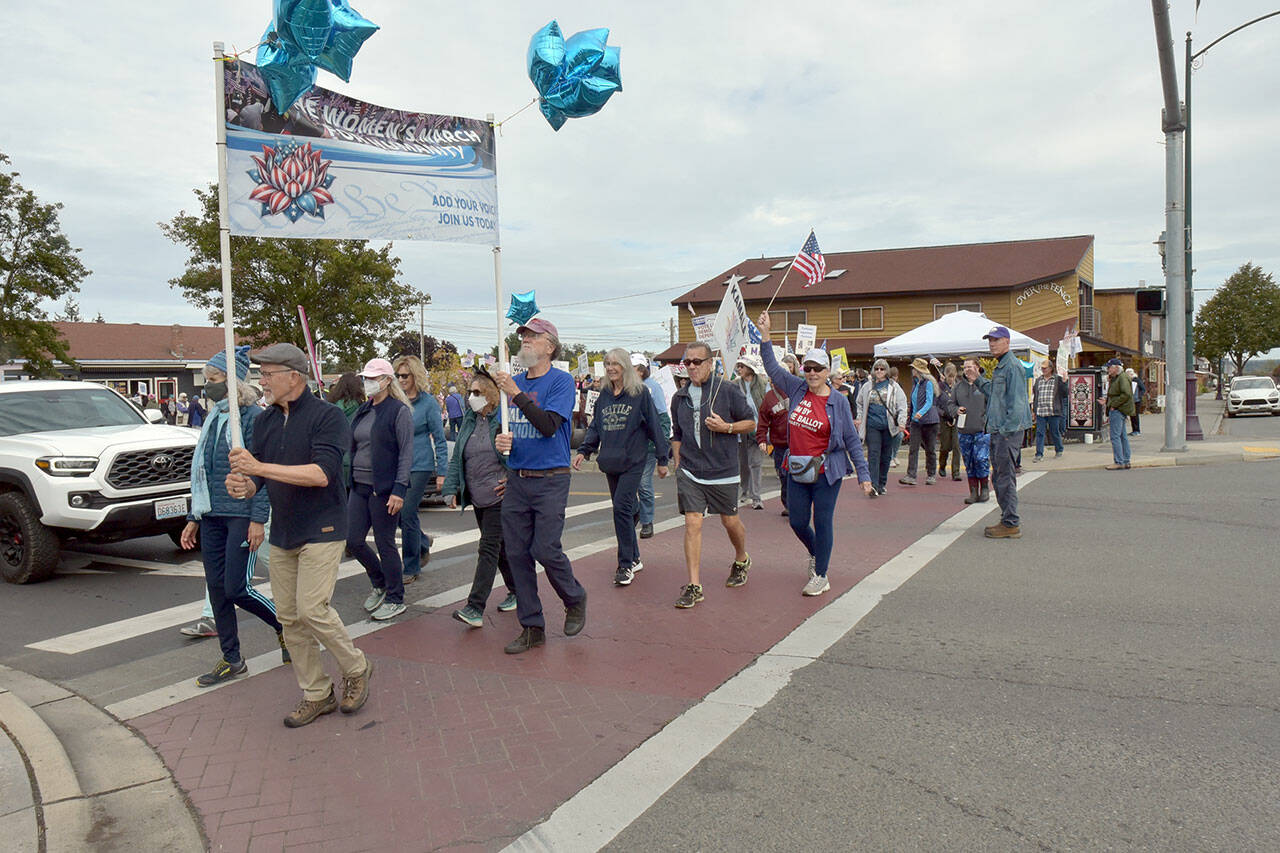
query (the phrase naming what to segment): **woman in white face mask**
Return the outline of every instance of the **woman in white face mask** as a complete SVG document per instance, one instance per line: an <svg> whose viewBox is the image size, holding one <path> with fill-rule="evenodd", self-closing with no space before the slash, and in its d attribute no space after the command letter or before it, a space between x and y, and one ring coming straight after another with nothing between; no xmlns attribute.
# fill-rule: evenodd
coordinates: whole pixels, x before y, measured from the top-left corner
<svg viewBox="0 0 1280 853"><path fill-rule="evenodd" d="M413 455L413 426L411 412L403 391L395 380L392 365L385 358L368 361L360 374L368 400L357 410L352 422L351 480L349 484L347 549L365 569L373 588L363 604L374 620L385 621L404 613L403 567L395 535L409 482ZM378 554L368 547L366 538L372 527Z"/></svg>
<svg viewBox="0 0 1280 853"><path fill-rule="evenodd" d="M473 506L476 522L481 535L473 584L466 606L453 613L454 618L473 628L482 627L484 609L492 589L496 573L500 572L509 592L497 610L507 612L516 608L513 582L502 542L501 503L509 470L504 457L496 451L494 440L501 426L498 388L484 368L480 368L469 384L467 397L468 405L463 414L442 492L451 497L451 505L464 507L469 503Z"/></svg>

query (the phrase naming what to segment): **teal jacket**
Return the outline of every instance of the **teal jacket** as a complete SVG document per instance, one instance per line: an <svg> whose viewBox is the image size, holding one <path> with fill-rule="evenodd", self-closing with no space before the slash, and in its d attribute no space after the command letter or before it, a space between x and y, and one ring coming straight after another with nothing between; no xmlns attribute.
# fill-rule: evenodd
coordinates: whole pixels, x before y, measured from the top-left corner
<svg viewBox="0 0 1280 853"><path fill-rule="evenodd" d="M985 390L987 396L986 425L988 433L1014 434L1032 427L1032 420L1027 387L1027 372L1023 363L1010 351L1001 357L993 373L990 384Z"/></svg>
<svg viewBox="0 0 1280 853"><path fill-rule="evenodd" d="M465 465L465 446L475 429L478 419L475 412L468 405L464 410L462 421L456 438L445 481L441 491L444 496L457 495L459 508L465 508L471 500L466 490ZM492 444L501 427L501 412L495 409L494 413L489 417L490 440ZM506 457L496 451L495 445L495 452L505 471L510 471Z"/></svg>

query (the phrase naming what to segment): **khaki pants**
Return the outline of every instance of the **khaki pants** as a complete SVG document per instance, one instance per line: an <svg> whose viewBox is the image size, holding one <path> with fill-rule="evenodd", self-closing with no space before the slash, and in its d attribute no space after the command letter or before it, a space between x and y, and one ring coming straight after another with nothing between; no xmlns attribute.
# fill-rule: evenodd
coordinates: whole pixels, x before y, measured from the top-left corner
<svg viewBox="0 0 1280 853"><path fill-rule="evenodd" d="M355 648L337 612L330 603L345 542L335 541L306 544L296 549L285 549L274 546L270 549L270 582L277 613L291 657L296 678L307 700L318 701L327 698L333 682L322 666L320 644L332 652L346 678L363 674L367 665L364 653Z"/></svg>

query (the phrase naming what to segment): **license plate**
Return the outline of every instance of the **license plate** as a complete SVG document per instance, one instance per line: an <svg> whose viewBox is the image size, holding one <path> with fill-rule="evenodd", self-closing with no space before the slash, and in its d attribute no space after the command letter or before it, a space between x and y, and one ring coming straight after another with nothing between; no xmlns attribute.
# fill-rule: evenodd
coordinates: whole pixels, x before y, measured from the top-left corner
<svg viewBox="0 0 1280 853"><path fill-rule="evenodd" d="M187 497L182 497L158 500L153 503L155 519L162 520L185 517L187 513Z"/></svg>

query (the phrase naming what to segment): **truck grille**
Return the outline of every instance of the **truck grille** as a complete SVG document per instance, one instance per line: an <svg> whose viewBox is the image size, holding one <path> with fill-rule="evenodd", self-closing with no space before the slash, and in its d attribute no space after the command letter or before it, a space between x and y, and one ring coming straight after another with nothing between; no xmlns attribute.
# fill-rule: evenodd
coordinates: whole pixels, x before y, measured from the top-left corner
<svg viewBox="0 0 1280 853"><path fill-rule="evenodd" d="M127 489L189 482L194 447L188 446L126 452L119 454L113 462L106 479L111 486L120 489Z"/></svg>

